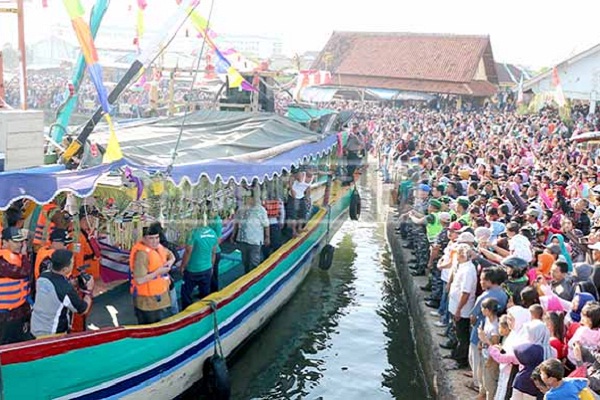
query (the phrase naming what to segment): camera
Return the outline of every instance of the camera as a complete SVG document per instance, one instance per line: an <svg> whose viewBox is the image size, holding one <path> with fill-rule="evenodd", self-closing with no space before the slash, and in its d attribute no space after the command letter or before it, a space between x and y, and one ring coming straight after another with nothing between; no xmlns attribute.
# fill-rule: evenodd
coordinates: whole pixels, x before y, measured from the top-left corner
<svg viewBox="0 0 600 400"><path fill-rule="evenodd" d="M77 267L79 274L77 277L77 283L79 288L83 290L87 290L87 284L92 278L92 276L86 272L84 271L90 268L90 264L86 264L79 267Z"/></svg>

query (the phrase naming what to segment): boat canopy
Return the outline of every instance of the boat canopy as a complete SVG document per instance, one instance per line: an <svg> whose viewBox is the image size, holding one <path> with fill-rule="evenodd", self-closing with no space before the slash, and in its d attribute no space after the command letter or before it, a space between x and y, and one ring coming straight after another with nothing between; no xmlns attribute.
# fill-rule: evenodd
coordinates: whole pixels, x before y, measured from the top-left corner
<svg viewBox="0 0 600 400"><path fill-rule="evenodd" d="M343 143L344 137L341 133L322 134L311 131L302 126L275 114L208 111L198 111L187 116L175 162L169 172L173 151L179 135L182 117L154 120L146 124L118 129L117 133L124 158L113 163L75 170L68 170L59 165L0 173L0 209L6 209L14 200L27 198L42 204L51 201L59 192L71 192L80 197L86 197L92 194L99 180L111 172L125 166L145 172L150 175L161 174L179 186L185 181L196 185L203 176L214 182L219 179L225 182L233 180L237 183L250 182L256 179L261 183L310 160L327 154L339 143ZM109 135L101 129L91 137L97 143L105 145Z"/></svg>
<svg viewBox="0 0 600 400"><path fill-rule="evenodd" d="M287 118L295 122L300 123L306 123L313 119L318 119L323 116L331 114L336 112L335 110L327 109L308 108L298 107L289 106L286 114Z"/></svg>

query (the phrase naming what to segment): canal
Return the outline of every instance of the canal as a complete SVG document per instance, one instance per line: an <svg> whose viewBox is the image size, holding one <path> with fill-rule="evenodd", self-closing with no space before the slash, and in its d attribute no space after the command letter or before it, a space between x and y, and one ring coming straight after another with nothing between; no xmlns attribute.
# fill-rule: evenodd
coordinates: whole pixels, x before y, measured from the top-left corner
<svg viewBox="0 0 600 400"><path fill-rule="evenodd" d="M409 314L384 235L384 223L378 219L382 205L381 192L371 188L377 187L366 179L376 179L375 172L363 177L361 188L362 202L361 221L347 221L331 240L336 249L332 268L328 271L312 270L299 290L285 307L236 355L230 368L233 399L428 399L429 397L423 374L416 356Z"/></svg>

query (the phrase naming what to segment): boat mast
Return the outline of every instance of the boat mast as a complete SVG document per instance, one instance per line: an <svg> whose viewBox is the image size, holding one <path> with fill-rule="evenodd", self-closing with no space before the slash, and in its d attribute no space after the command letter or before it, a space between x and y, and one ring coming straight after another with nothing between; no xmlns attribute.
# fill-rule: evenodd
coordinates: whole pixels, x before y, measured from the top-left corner
<svg viewBox="0 0 600 400"><path fill-rule="evenodd" d="M17 0L16 9L14 6L10 7L0 7L0 13L8 13L17 14L18 28L19 65L20 73L20 93L21 107L23 110L27 109L27 82L26 59L25 34L24 31L24 7L23 0ZM4 99L3 72L1 54L0 57L0 99Z"/></svg>

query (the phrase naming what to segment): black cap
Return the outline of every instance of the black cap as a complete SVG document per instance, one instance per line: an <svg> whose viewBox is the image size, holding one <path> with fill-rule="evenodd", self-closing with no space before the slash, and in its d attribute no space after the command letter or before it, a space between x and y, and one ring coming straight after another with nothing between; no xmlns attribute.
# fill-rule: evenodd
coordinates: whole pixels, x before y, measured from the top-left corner
<svg viewBox="0 0 600 400"><path fill-rule="evenodd" d="M60 249L54 251L51 257L52 269L55 271L59 271L69 265L72 259L73 254L70 250L64 249Z"/></svg>
<svg viewBox="0 0 600 400"><path fill-rule="evenodd" d="M73 239L69 236L68 231L64 229L54 229L51 234L50 237L50 241L53 242L58 242L66 244L72 243Z"/></svg>
<svg viewBox="0 0 600 400"><path fill-rule="evenodd" d="M27 238L26 234L24 234L22 230L18 228L14 227L9 227L2 230L2 240L10 241L19 242L25 241Z"/></svg>

